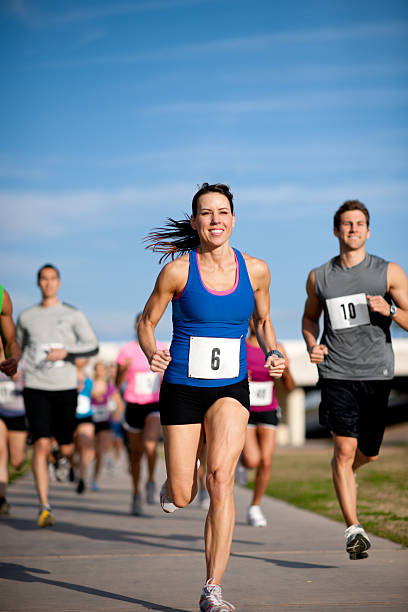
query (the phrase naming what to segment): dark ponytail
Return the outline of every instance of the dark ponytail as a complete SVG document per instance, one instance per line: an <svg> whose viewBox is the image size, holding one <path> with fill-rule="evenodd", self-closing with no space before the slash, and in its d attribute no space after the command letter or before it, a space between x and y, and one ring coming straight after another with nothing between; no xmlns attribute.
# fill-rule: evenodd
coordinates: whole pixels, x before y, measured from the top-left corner
<svg viewBox="0 0 408 612"><path fill-rule="evenodd" d="M177 221L169 217L164 227L155 229L148 234L144 240L147 244L145 249L150 249L154 252L162 253L159 264L169 258L173 259L196 248L200 245L200 240L197 231L192 228L190 222L190 217L186 214L184 219ZM233 199L233 195L230 190L229 186L221 183L213 184L203 183L194 196L192 202L192 217L197 217L197 211L198 201L201 195L213 192L222 194L229 200L232 214L234 212Z"/></svg>

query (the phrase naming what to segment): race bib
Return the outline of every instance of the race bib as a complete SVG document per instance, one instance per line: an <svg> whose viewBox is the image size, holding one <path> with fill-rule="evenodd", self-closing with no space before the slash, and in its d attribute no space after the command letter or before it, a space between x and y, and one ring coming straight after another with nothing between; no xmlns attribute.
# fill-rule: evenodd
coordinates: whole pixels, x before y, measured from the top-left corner
<svg viewBox="0 0 408 612"><path fill-rule="evenodd" d="M35 363L36 367L42 369L46 369L60 367L64 365L64 360L52 361L48 361L46 358L51 349L58 348L63 348L63 344L59 343L53 343L51 344L42 344L37 346L35 356Z"/></svg>
<svg viewBox="0 0 408 612"><path fill-rule="evenodd" d="M366 294L360 293L342 297L327 299L326 303L331 324L333 330L337 330L370 324L370 320Z"/></svg>
<svg viewBox="0 0 408 612"><path fill-rule="evenodd" d="M240 363L240 351L241 339L235 339L198 337L190 337L189 359L188 366L188 376L192 378L207 379L224 379L235 378L239 375Z"/></svg>
<svg viewBox="0 0 408 612"><path fill-rule="evenodd" d="M250 399L250 406L269 406L272 402L274 382L272 381L256 382L258 381L249 381Z"/></svg>
<svg viewBox="0 0 408 612"><path fill-rule="evenodd" d="M13 397L15 393L15 386L13 382L11 381L4 381L0 382L0 404L5 404L9 402Z"/></svg>
<svg viewBox="0 0 408 612"><path fill-rule="evenodd" d="M92 417L92 419L95 423L109 421L110 413L109 415L109 410L107 404L95 405L95 403L92 407L93 412Z"/></svg>
<svg viewBox="0 0 408 612"><path fill-rule="evenodd" d="M79 394L78 396L76 413L78 417L83 417L91 414L92 412L91 403L90 398L84 395Z"/></svg>
<svg viewBox="0 0 408 612"><path fill-rule="evenodd" d="M134 381L135 393L143 395L148 395L153 394L159 391L160 385L160 377L156 373L152 372L136 372L134 377Z"/></svg>

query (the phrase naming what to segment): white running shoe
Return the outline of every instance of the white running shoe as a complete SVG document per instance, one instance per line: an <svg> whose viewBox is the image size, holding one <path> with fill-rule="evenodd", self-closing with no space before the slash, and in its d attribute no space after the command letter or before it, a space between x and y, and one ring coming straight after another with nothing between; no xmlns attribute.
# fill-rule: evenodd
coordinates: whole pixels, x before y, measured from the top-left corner
<svg viewBox="0 0 408 612"><path fill-rule="evenodd" d="M213 579L208 579L203 588L199 603L200 609L201 612L228 612L236 610L234 605L222 599L222 592L221 587L213 582Z"/></svg>
<svg viewBox="0 0 408 612"><path fill-rule="evenodd" d="M260 505L253 505L248 508L248 512L247 516L248 524L257 527L267 527L267 521L261 510Z"/></svg>
<svg viewBox="0 0 408 612"><path fill-rule="evenodd" d="M363 559L368 557L367 550L371 547L371 543L363 527L359 524L354 524L349 527L345 530L346 546L346 550L351 560Z"/></svg>
<svg viewBox="0 0 408 612"><path fill-rule="evenodd" d="M210 504L210 498L208 492L206 488L200 490L199 495L199 506L203 509L207 510L209 508Z"/></svg>
<svg viewBox="0 0 408 612"><path fill-rule="evenodd" d="M146 502L151 505L156 503L156 483L153 481L148 481L146 484Z"/></svg>
<svg viewBox="0 0 408 612"><path fill-rule="evenodd" d="M162 486L160 492L160 503L163 511L167 513L171 513L175 512L178 508L172 501L170 497L167 495L166 490L166 481Z"/></svg>
<svg viewBox="0 0 408 612"><path fill-rule="evenodd" d="M140 494L136 495L133 495L131 505L131 509L130 513L135 516L141 516L142 514L142 499Z"/></svg>

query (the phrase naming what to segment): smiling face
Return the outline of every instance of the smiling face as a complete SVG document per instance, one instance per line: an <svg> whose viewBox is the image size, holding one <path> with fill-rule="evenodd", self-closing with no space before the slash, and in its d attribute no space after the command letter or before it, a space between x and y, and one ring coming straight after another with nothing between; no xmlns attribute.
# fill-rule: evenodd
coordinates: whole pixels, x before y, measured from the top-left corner
<svg viewBox="0 0 408 612"><path fill-rule="evenodd" d="M339 226L338 228L334 227L334 234L339 240L341 250L354 251L358 250L364 247L366 241L370 235L370 230L367 224L366 218L363 212L359 210L350 210L341 214Z"/></svg>
<svg viewBox="0 0 408 612"><path fill-rule="evenodd" d="M225 244L229 239L232 233L232 230L235 224L235 216L231 211L230 203L227 197L220 193L214 192L209 192L200 196L197 205L197 215L191 217L191 225L197 232L199 236L201 244L216 247Z"/></svg>

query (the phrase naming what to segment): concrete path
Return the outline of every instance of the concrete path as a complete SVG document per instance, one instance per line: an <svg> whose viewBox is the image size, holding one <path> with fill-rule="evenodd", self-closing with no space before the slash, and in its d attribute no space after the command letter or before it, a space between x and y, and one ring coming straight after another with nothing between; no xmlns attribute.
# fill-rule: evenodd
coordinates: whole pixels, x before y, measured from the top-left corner
<svg viewBox="0 0 408 612"><path fill-rule="evenodd" d="M106 473L102 476L100 492L77 495L69 483L53 483L51 498L56 520L54 527L45 529L36 528L37 502L31 474L10 486L8 498L13 508L9 517L0 517L0 610L34 612L111 612L153 610L179 612L196 611L204 576L203 531L205 513L196 503L171 515L164 515L158 505L145 507L145 517L129 516L130 478L124 469L113 476ZM231 557L223 585L224 596L241 611L261 612L290 609L307 611L354 610L361 612L372 610L408 610L408 550L381 538L373 537L369 559L351 562L345 552L342 525L270 498L265 499L263 506L269 525L264 530L246 525L246 510L250 500L250 491L236 487L237 519ZM164 478L164 467L161 462L159 473Z"/></svg>

